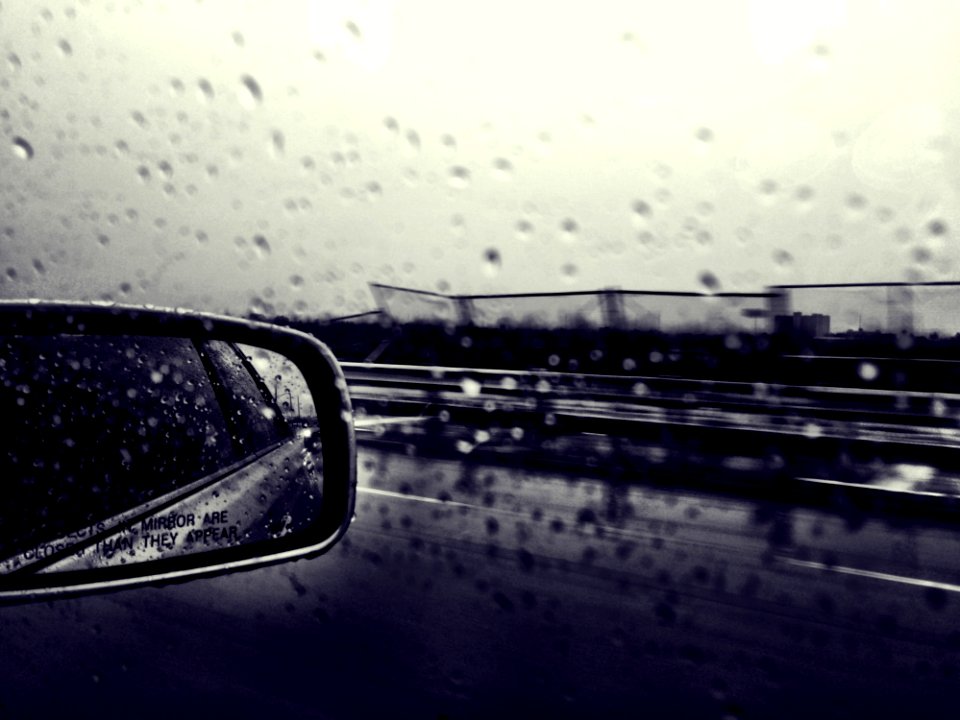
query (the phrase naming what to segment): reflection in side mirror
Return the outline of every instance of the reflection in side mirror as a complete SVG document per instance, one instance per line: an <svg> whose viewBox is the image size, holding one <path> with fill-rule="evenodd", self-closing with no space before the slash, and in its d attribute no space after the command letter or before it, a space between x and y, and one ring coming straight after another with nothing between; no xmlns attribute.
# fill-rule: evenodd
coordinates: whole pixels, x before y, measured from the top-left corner
<svg viewBox="0 0 960 720"><path fill-rule="evenodd" d="M103 589L250 567L323 552L343 534L353 512L355 453L350 405L340 368L326 347L307 335L273 326L199 314L86 305L0 303L0 406L8 423L0 458L4 488L0 500L0 599L16 599Z"/></svg>

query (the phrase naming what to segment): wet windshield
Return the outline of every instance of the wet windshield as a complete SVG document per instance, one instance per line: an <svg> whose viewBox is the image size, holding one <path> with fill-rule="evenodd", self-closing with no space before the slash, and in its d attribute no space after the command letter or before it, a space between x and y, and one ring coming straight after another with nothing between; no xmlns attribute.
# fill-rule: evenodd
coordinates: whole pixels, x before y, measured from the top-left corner
<svg viewBox="0 0 960 720"><path fill-rule="evenodd" d="M0 0L0 295L185 307L293 326L326 342L344 366L359 444L357 516L342 544L326 556L265 570L61 605L0 619L10 650L0 669L68 684L62 698L90 698L91 678L120 677L128 697L152 697L160 677L206 708L216 687L241 714L449 717L521 714L590 717L649 711L653 717L840 717L955 706L960 642L953 618L960 587L960 272L957 162L960 157L960 7L944 0L755 0L655 2L488 2L301 0L281 3ZM316 423L308 392L274 361L231 346L183 347L158 385L113 345L102 365L86 366L82 342L43 346L0 337L0 402L28 407L52 393L61 406L9 431L24 456L3 455L0 476L19 461L56 489L51 497L27 494L0 512L0 525L27 529L16 508L74 499L69 442L95 446L117 431L150 440L95 459L111 478L144 467L182 478L220 466L239 448L298 436ZM184 440L150 435L154 400L164 413L189 404ZM10 690L10 708L36 714L29 684ZM203 407L226 378L243 379L233 396ZM91 623L103 653L84 653ZM269 532L286 532L282 507ZM110 493L137 492L124 479ZM112 426L89 423L110 411Z"/></svg>

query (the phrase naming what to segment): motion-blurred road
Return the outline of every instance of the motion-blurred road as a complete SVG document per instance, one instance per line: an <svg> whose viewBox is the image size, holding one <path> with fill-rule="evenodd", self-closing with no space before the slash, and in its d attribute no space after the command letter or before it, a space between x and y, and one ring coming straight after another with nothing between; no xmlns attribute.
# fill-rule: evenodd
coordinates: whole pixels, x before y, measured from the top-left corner
<svg viewBox="0 0 960 720"><path fill-rule="evenodd" d="M460 460L431 458L362 431L357 517L344 541L325 557L231 576L102 596L0 608L0 706L10 717L48 717L52 714L153 717L212 711L239 717L461 717L520 716L773 717L954 716L958 697L960 537L956 527L917 520L851 522L834 512L641 484L631 477L618 485L572 473L526 471L477 462L469 452Z"/></svg>

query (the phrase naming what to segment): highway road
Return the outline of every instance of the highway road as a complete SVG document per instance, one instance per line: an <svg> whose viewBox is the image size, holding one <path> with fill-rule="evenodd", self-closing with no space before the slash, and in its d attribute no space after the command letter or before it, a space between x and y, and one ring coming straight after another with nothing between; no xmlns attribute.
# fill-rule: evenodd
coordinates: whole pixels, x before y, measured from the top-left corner
<svg viewBox="0 0 960 720"><path fill-rule="evenodd" d="M708 718L955 717L960 667L960 528L944 522L877 518L855 523L834 511L644 483L640 477L613 483L579 471L530 471L482 461L471 450L458 457L430 457L409 440L398 442L362 429L357 517L344 541L326 556L253 572L100 596L0 608L0 709L9 717L225 715L231 717L701 717Z"/></svg>

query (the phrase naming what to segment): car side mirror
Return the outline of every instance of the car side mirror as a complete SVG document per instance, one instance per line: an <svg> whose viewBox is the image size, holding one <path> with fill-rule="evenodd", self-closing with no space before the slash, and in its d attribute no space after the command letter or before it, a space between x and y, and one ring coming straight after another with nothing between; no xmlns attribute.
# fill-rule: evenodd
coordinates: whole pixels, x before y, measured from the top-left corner
<svg viewBox="0 0 960 720"><path fill-rule="evenodd" d="M356 475L356 452L351 405L342 371L328 348L310 335L273 325L192 312L110 305L0 301L0 408L6 421L0 456L0 602L82 593L223 573L322 554L344 534L353 515Z"/></svg>

